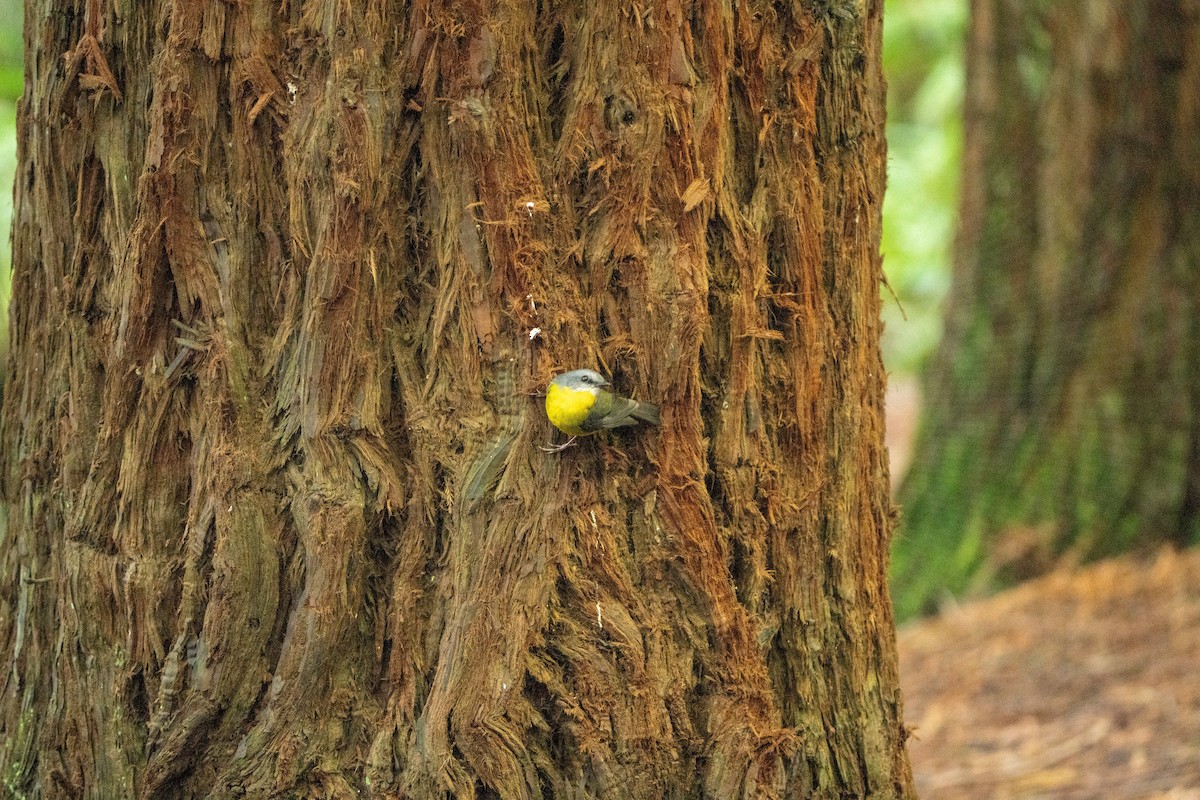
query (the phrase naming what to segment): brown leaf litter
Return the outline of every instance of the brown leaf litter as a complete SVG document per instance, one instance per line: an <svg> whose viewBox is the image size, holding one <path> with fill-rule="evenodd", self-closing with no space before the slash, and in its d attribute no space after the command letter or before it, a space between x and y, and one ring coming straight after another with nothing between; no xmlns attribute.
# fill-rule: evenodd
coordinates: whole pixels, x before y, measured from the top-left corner
<svg viewBox="0 0 1200 800"><path fill-rule="evenodd" d="M901 629L899 641L907 724L911 727L910 751L919 794L924 800L990 798L1149 798L1179 800L1200 797L1200 552L1163 551L1148 559L1124 558L1069 572L1057 572L990 599L950 610L937 618Z"/></svg>

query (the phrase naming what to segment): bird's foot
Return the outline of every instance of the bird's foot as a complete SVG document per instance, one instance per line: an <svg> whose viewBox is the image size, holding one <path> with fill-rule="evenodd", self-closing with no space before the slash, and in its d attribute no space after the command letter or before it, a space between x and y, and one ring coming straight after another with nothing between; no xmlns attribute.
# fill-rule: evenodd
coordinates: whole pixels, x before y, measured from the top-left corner
<svg viewBox="0 0 1200 800"><path fill-rule="evenodd" d="M571 436L567 441L561 444L555 445L540 446L540 448L543 452L552 453L557 453L562 451L575 444L576 436Z"/></svg>

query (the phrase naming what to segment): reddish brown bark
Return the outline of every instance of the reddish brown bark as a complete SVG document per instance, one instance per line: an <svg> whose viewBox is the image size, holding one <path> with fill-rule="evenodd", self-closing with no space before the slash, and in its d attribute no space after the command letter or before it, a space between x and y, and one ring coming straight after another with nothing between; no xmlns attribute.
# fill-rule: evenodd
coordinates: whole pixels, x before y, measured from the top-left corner
<svg viewBox="0 0 1200 800"><path fill-rule="evenodd" d="M6 652L3 759L11 788L36 796L719 797L910 796L886 578L890 528L878 345L879 211L883 181L880 3L808 12L797 6L474 3L174 3L30 9L16 237L12 365L4 412L5 492L13 512L0 555ZM535 393L558 369L600 366L625 391L663 406L663 426L616 433L550 456L538 448L551 434Z"/></svg>

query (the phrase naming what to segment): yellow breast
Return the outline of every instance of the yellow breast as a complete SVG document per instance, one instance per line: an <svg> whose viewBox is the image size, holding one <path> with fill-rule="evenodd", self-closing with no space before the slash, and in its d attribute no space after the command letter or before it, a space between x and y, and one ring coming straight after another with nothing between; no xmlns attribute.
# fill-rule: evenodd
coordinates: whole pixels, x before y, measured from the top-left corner
<svg viewBox="0 0 1200 800"><path fill-rule="evenodd" d="M597 397L591 392L573 390L551 383L548 388L545 405L548 418L554 426L563 432L573 436L583 435L593 432L584 430L580 427L587 418Z"/></svg>

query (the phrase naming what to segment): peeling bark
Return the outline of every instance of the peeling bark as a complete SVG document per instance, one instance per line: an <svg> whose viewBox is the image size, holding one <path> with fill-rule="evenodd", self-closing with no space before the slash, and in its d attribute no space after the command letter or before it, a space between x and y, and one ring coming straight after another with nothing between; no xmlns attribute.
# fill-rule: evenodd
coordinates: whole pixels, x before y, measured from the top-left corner
<svg viewBox="0 0 1200 800"><path fill-rule="evenodd" d="M910 797L886 571L891 527L878 346L879 218L883 181L880 3L795 5L371 2L73 4L30 2L16 216L12 353L3 413L3 490L11 512L0 552L0 626L7 656L0 751L7 788L32 797ZM599 366L625 391L662 405L663 426L612 433L552 456L538 449L551 435L536 393L558 370Z"/></svg>

